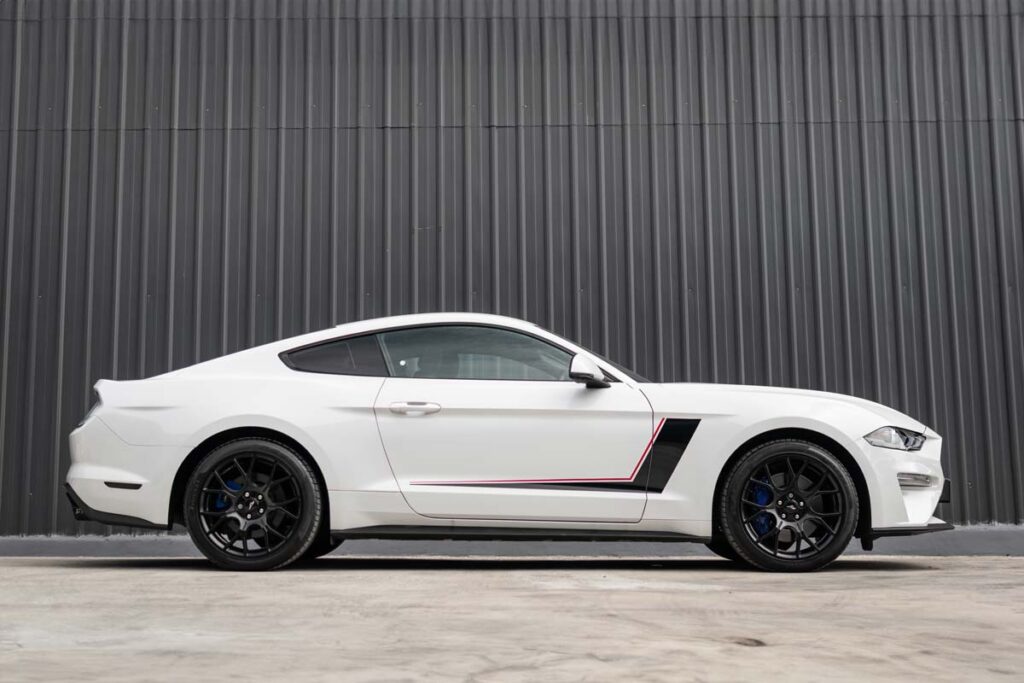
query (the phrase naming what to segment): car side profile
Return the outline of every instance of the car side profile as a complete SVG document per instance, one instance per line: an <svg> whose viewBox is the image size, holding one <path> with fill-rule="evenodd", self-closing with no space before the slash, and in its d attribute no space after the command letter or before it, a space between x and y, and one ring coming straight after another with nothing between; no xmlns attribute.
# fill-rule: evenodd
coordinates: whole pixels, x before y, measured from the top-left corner
<svg viewBox="0 0 1024 683"><path fill-rule="evenodd" d="M96 383L97 403L70 436L72 462L65 485L77 519L161 529L181 524L210 561L229 570L266 570L327 553L349 538L637 540L701 542L723 557L766 571L819 570L840 555L855 536L869 550L875 539L953 528L932 515L949 494L940 463L941 438L924 424L877 403L838 394L794 389L690 383L654 383L534 324L506 317L465 313L434 313L359 321L253 348L148 379Z"/></svg>

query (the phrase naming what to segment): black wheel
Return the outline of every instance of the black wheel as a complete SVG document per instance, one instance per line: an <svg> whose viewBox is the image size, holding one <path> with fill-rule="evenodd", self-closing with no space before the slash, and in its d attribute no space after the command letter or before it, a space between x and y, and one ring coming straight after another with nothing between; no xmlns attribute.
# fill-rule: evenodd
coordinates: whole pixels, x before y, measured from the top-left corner
<svg viewBox="0 0 1024 683"><path fill-rule="evenodd" d="M817 445L797 440L773 441L754 448L738 461L727 476L718 505L722 533L727 543L741 559L762 570L775 571L813 571L826 566L845 550L856 528L859 508L856 488L847 470L832 454Z"/></svg>
<svg viewBox="0 0 1024 683"><path fill-rule="evenodd" d="M263 570L280 568L303 556L316 539L322 516L323 503L315 475L308 464L287 446L266 439L244 438L222 445L204 458L191 476L186 490L184 516L192 540L205 556L222 568L237 570Z"/></svg>
<svg viewBox="0 0 1024 683"><path fill-rule="evenodd" d="M332 552L341 545L342 539L332 540L330 535L321 532L303 555L303 560L311 560L319 558Z"/></svg>
<svg viewBox="0 0 1024 683"><path fill-rule="evenodd" d="M713 537L712 541L706 544L707 548L720 557L735 562L744 563L744 561L728 543L723 537Z"/></svg>

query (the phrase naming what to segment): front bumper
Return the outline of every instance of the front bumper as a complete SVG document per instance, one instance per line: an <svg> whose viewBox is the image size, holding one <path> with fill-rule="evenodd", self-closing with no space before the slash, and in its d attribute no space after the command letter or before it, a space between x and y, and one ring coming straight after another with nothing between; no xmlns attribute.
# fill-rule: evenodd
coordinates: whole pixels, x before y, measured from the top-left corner
<svg viewBox="0 0 1024 683"><path fill-rule="evenodd" d="M933 517L929 523L922 525L908 525L892 527L876 528L871 529L870 533L863 535L860 540L863 550L868 551L873 550L874 542L877 538L911 536L941 531L953 530L955 526Z"/></svg>
<svg viewBox="0 0 1024 683"><path fill-rule="evenodd" d="M141 518L118 514L98 511L92 508L82 501L69 483L64 483L65 492L72 506L75 519L81 521L91 521L104 524L136 527L163 530L168 530L172 527L168 524L156 524Z"/></svg>

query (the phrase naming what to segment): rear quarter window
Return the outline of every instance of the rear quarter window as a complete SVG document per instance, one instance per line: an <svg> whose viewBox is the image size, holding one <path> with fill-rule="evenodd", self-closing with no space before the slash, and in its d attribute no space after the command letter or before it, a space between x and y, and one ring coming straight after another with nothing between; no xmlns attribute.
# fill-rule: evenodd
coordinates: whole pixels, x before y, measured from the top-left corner
<svg viewBox="0 0 1024 683"><path fill-rule="evenodd" d="M327 342L283 353L281 357L285 364L295 370L309 372L345 375L372 376L386 377L388 373L380 347L374 335L350 338Z"/></svg>

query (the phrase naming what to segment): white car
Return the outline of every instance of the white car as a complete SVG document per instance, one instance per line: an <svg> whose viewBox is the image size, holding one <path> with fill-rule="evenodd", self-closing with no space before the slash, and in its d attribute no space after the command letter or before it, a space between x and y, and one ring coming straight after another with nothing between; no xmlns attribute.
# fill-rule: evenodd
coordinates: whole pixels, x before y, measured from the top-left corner
<svg viewBox="0 0 1024 683"><path fill-rule="evenodd" d="M72 461L65 486L78 519L164 529L183 523L198 548L215 564L230 569L270 569L329 552L346 538L521 539L688 541L704 543L719 555L765 570L800 571L819 569L840 555L855 535L870 550L874 539L953 528L932 515L949 490L940 465L941 437L918 421L876 403L837 394L793 389L686 383L654 383L532 323L488 314L436 313L367 320L260 346L145 380L97 382L98 402L70 437Z"/></svg>

